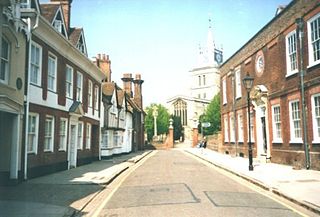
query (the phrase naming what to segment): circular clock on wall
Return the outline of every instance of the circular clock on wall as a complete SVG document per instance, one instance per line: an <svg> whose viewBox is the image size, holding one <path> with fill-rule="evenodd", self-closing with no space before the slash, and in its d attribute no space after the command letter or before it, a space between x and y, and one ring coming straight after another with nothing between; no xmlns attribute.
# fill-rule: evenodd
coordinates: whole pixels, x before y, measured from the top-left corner
<svg viewBox="0 0 320 217"><path fill-rule="evenodd" d="M262 51L259 51L256 56L255 61L255 67L256 75L259 77L263 74L265 65L265 61L264 56Z"/></svg>

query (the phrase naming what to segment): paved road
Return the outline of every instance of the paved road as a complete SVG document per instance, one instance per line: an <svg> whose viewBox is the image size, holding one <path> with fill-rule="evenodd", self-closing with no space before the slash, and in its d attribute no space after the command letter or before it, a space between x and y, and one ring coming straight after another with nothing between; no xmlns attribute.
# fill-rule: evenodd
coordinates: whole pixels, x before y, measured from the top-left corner
<svg viewBox="0 0 320 217"><path fill-rule="evenodd" d="M292 216L301 216L289 208L259 193L210 167L202 163L198 160L180 151L177 150L163 151L159 151L134 171L130 175L113 194L101 211L99 216L108 217L118 217L122 216L139 217L150 216L154 217L175 216L180 217L245 216L271 216L275 217Z"/></svg>

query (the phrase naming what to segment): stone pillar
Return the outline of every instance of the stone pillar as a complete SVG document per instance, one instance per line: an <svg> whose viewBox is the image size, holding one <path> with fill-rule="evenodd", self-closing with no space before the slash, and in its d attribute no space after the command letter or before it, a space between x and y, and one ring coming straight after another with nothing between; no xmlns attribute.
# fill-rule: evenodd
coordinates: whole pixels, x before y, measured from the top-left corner
<svg viewBox="0 0 320 217"><path fill-rule="evenodd" d="M198 143L198 128L193 128L193 138L192 147L196 147L196 146Z"/></svg>
<svg viewBox="0 0 320 217"><path fill-rule="evenodd" d="M172 119L168 120L170 121L169 129L169 133L167 143L167 149L169 148L173 148L174 141L173 130L173 121Z"/></svg>

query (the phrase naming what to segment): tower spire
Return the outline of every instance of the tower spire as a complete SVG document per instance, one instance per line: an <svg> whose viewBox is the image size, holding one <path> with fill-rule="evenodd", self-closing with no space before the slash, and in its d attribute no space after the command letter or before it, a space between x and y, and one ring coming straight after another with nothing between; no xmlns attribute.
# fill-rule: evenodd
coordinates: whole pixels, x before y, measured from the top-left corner
<svg viewBox="0 0 320 217"><path fill-rule="evenodd" d="M211 13L209 13L208 16L209 16L208 21L209 21L208 25L209 24L207 40L207 56L209 64L213 64L214 60L214 51L215 47L213 37L212 28L212 24Z"/></svg>

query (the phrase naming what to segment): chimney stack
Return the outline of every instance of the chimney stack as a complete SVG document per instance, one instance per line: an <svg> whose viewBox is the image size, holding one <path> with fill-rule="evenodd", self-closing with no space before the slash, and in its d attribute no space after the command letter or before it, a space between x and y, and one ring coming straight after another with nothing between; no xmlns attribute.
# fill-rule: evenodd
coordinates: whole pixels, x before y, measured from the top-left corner
<svg viewBox="0 0 320 217"><path fill-rule="evenodd" d="M103 71L106 77L105 82L111 82L111 72L112 74L111 67L111 62L109 58L109 55L103 54L97 54L96 60L92 62L94 63Z"/></svg>
<svg viewBox="0 0 320 217"><path fill-rule="evenodd" d="M135 79L133 81L135 90L134 91L134 100L138 105L142 110L143 108L142 91L142 83L145 81L141 80L141 76L140 74L136 74Z"/></svg>
<svg viewBox="0 0 320 217"><path fill-rule="evenodd" d="M132 74L130 73L125 73L127 74L123 74L123 78L120 79L123 81L123 87L124 91L130 96L131 99L133 97L132 88L132 80L133 82Z"/></svg>

